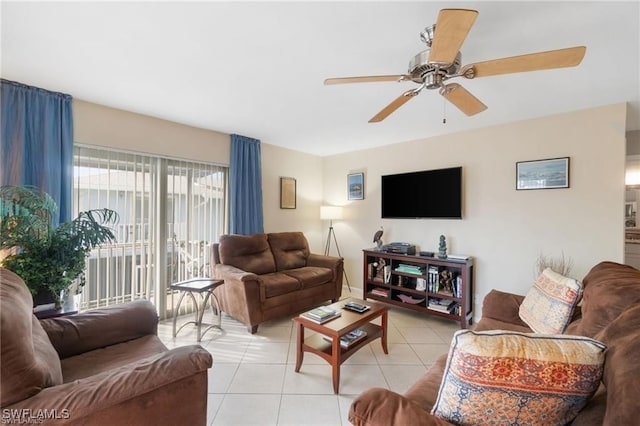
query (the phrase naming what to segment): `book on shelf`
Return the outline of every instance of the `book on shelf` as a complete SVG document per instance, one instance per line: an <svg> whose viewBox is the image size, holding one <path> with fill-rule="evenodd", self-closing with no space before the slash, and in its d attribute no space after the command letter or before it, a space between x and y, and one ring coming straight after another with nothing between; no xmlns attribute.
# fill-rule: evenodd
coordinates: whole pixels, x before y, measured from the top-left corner
<svg viewBox="0 0 640 426"><path fill-rule="evenodd" d="M382 297L388 297L389 295L389 290L387 289L379 288L375 288L371 290L371 294Z"/></svg>
<svg viewBox="0 0 640 426"><path fill-rule="evenodd" d="M341 316L341 312L329 307L322 306L303 313L300 315L303 317L314 322L321 324L337 317Z"/></svg>
<svg viewBox="0 0 640 426"><path fill-rule="evenodd" d="M346 334L340 337L340 344L342 348L349 348L350 346L366 337L367 335L366 331L358 328L358 329L353 330ZM323 339L329 342L333 342L332 341L331 337L323 335Z"/></svg>
<svg viewBox="0 0 640 426"><path fill-rule="evenodd" d="M423 275L423 271L421 267L416 265L404 264L399 264L394 271L399 272L419 275Z"/></svg>

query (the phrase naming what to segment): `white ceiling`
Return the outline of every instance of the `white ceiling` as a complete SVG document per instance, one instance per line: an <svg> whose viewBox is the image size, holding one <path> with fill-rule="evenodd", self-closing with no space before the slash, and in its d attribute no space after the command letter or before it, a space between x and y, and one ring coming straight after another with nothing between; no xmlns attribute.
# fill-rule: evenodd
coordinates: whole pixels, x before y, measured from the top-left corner
<svg viewBox="0 0 640 426"><path fill-rule="evenodd" d="M241 2L43 3L2 1L2 78L63 92L80 99L226 133L238 133L276 145L323 156L602 105L629 102L627 130L640 130L640 2L619 2L330 2ZM447 7L472 8L480 13L462 48L462 64L580 45L588 46L585 58L579 67L457 81L489 106L487 111L472 117L465 116L434 91L424 91L381 123L369 124L368 119L404 91L417 86L409 82L396 82L323 86L326 77L405 73L410 58L427 47L420 41L419 32L436 21L439 9ZM447 124L441 123L446 110Z"/></svg>

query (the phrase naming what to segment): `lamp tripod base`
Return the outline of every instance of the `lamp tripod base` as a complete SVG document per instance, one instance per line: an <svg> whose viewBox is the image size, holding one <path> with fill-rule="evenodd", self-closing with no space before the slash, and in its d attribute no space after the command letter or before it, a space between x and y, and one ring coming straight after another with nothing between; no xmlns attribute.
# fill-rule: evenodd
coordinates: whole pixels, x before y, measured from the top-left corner
<svg viewBox="0 0 640 426"><path fill-rule="evenodd" d="M330 224L329 231L326 242L325 247L324 256L328 256L330 252L331 242L333 238L333 240L339 257L342 257L339 247L332 224ZM349 290L351 293L351 288L346 271L343 266L343 273Z"/></svg>

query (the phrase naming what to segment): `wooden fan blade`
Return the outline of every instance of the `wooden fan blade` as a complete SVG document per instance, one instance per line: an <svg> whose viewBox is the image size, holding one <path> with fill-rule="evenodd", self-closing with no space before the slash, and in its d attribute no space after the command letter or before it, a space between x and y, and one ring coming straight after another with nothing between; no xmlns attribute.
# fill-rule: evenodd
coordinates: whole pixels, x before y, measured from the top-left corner
<svg viewBox="0 0 640 426"><path fill-rule="evenodd" d="M480 113L488 108L484 104L459 84L456 83L452 83L443 87L440 92L446 99L468 116L471 116Z"/></svg>
<svg viewBox="0 0 640 426"><path fill-rule="evenodd" d="M393 81L401 81L409 79L410 77L406 75L383 75L381 76L364 76L354 77L332 78L325 79L324 84L327 85L339 84L354 83L380 82Z"/></svg>
<svg viewBox="0 0 640 426"><path fill-rule="evenodd" d="M439 13L434 32L433 39L428 62L432 64L450 64L454 62L456 56L476 19L478 12L474 10L464 9L442 9Z"/></svg>
<svg viewBox="0 0 640 426"><path fill-rule="evenodd" d="M474 73L472 78L483 77L504 74L534 71L540 70L571 67L579 65L584 57L586 50L586 46L575 47L529 54L486 61L465 66L465 68L473 67Z"/></svg>
<svg viewBox="0 0 640 426"><path fill-rule="evenodd" d="M369 123L378 122L382 121L392 113L411 99L417 95L416 89L413 89L405 92L389 104L384 108L377 114L369 120Z"/></svg>

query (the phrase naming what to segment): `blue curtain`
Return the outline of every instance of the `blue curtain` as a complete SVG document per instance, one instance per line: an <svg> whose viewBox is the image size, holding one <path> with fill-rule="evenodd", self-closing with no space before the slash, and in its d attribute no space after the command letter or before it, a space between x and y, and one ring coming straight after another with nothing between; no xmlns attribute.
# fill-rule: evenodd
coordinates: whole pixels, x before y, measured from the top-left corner
<svg viewBox="0 0 640 426"><path fill-rule="evenodd" d="M230 233L246 235L263 232L262 180L261 175L261 149L259 140L233 134L231 134L231 156L230 161L229 200Z"/></svg>
<svg viewBox="0 0 640 426"><path fill-rule="evenodd" d="M54 226L72 219L73 141L72 96L53 92L0 78L1 139L0 144L1 160L0 185L33 185L45 191L55 200L59 208L58 215L53 220Z"/></svg>

